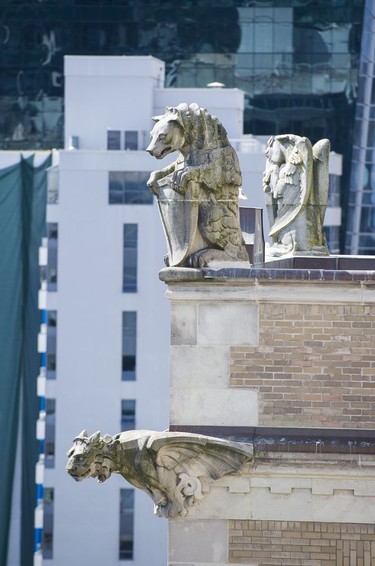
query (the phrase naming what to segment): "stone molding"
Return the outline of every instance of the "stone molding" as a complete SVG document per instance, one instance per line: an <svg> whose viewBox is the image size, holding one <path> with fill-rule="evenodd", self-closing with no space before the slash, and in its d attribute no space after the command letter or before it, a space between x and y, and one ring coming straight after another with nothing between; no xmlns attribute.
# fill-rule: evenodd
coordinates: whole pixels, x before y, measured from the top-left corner
<svg viewBox="0 0 375 566"><path fill-rule="evenodd" d="M250 520L314 521L348 523L375 523L375 463L372 455L304 454L282 454L265 452L255 456L254 466L245 465L239 476L222 478L208 488L207 495L200 507L193 510L188 519L212 519L216 517L235 520Z"/></svg>
<svg viewBox="0 0 375 566"><path fill-rule="evenodd" d="M204 280L191 282L183 281L168 281L168 288L166 296L172 304L187 303L234 302L238 303L249 302L271 302L293 304L320 304L324 303L333 304L350 304L375 303L375 287L374 282L367 282L363 280L353 281L326 281L323 286L322 281L301 280L303 281L287 280L228 279L214 281Z"/></svg>

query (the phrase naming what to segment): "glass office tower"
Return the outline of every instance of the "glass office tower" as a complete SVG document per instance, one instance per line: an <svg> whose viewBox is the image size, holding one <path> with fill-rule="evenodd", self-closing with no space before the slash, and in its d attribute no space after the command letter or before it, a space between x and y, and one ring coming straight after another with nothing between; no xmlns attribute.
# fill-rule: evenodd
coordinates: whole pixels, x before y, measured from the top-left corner
<svg viewBox="0 0 375 566"><path fill-rule="evenodd" d="M352 161L348 208L348 216L345 252L352 254L370 254L375 252L375 5L373 0L366 0L364 19L359 77L359 87L356 108Z"/></svg>
<svg viewBox="0 0 375 566"><path fill-rule="evenodd" d="M152 55L165 61L167 66L166 87L203 87L214 82L245 90L246 102L244 132L256 135L291 133L307 136L314 142L323 137L329 137L333 150L344 155L344 178L349 178L355 104L357 92L364 0L182 0L176 4L175 0L3 0L0 9L0 149L63 147L63 55ZM341 189L344 213L348 191Z"/></svg>
<svg viewBox="0 0 375 566"><path fill-rule="evenodd" d="M239 87L247 93L245 132L256 134L273 134L289 132L306 135L314 140L329 135L334 150L342 152L346 145L353 115L353 104L356 94L363 10L363 0L182 0L177 7L173 0L4 0L0 9L1 78L0 83L0 144L2 148L35 147L46 148L61 147L63 142L63 55L153 55L167 62L167 87L203 87L212 82L220 82L229 87Z"/></svg>

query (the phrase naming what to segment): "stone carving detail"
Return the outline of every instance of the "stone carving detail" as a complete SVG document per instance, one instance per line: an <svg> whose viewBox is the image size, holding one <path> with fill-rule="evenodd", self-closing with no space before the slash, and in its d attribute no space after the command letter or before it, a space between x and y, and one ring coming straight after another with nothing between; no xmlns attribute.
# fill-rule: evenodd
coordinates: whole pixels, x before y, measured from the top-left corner
<svg viewBox="0 0 375 566"><path fill-rule="evenodd" d="M216 262L241 261L249 262L240 227L238 207L239 190L242 180L238 159L235 151L229 142L226 131L218 119L196 104L188 105L184 103L174 107L167 107L164 115L152 118L156 123L151 132L151 142L146 150L158 160L175 151L179 152L177 160L165 168L152 172L147 184L157 198L167 242L168 253L166 264L170 266L179 266L202 267Z"/></svg>
<svg viewBox="0 0 375 566"><path fill-rule="evenodd" d="M278 256L287 254L314 255L329 255L322 229L328 198L329 177L328 166L330 143L328 139L322 139L312 147L311 142L306 138L288 134L271 137L268 142L266 151L267 163L263 178L263 189L265 193L266 204L271 229L269 234L273 240L273 245L269 251L269 255Z"/></svg>
<svg viewBox="0 0 375 566"><path fill-rule="evenodd" d="M99 431L89 437L84 430L74 440L72 447L67 454L69 458L66 468L68 472L77 482L89 477L97 478L99 482L104 482L114 473L120 474L131 484L147 493L153 499L156 514L161 517L173 518L186 516L190 506L203 497L202 485L228 474L239 471L246 462L252 459L253 445L237 443L196 434L144 431L129 431L120 433L112 437L108 435L101 437Z"/></svg>

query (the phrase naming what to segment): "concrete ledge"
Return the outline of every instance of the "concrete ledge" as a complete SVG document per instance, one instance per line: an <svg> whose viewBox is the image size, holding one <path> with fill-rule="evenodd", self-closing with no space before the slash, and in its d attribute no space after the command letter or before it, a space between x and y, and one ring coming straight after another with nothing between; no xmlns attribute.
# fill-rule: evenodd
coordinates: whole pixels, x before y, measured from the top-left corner
<svg viewBox="0 0 375 566"><path fill-rule="evenodd" d="M187 281L203 281L209 279L221 280L238 279L246 279L283 281L287 280L298 281L314 281L375 282L375 256L293 256L247 267L240 264L223 265L219 268L205 268L201 269L185 268L164 268L159 273L160 279L167 283Z"/></svg>
<svg viewBox="0 0 375 566"><path fill-rule="evenodd" d="M221 438L234 441L253 443L255 452L273 452L327 454L350 454L354 456L362 454L375 454L375 431L359 429L331 429L275 427L240 426L205 426L183 425L170 425L169 430L175 432L188 432Z"/></svg>

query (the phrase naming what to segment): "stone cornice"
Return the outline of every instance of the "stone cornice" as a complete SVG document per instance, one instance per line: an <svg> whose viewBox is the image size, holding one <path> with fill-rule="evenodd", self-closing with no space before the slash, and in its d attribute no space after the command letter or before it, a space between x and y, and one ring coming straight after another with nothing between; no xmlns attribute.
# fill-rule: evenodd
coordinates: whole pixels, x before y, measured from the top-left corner
<svg viewBox="0 0 375 566"><path fill-rule="evenodd" d="M314 270L251 269L219 270L175 268L162 270L159 274L161 280L169 286L166 295L170 302L237 302L280 302L288 304L322 304L322 301L331 304L375 304L375 271L354 271L350 272L340 271Z"/></svg>

